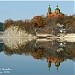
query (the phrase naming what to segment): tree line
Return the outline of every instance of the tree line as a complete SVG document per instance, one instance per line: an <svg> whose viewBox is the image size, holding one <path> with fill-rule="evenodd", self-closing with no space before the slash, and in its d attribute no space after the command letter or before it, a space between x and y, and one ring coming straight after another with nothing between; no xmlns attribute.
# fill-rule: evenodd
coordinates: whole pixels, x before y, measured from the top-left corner
<svg viewBox="0 0 75 75"><path fill-rule="evenodd" d="M52 31L55 32L57 32L58 34L57 30L58 32L58 28L57 23L62 24L63 24L65 29L66 29L67 33L75 33L75 16L74 15L72 16L64 16L63 18L61 17L47 18L48 17L39 16L35 16L30 20L19 20L15 21L11 19L7 19L4 23L4 30L8 29L10 26L18 26L18 30L21 29L22 30L26 30L27 33L30 33L34 35L36 34L36 30L39 28L43 29L45 27L50 27L50 33L52 33ZM46 28L46 30L47 30L47 29Z"/></svg>

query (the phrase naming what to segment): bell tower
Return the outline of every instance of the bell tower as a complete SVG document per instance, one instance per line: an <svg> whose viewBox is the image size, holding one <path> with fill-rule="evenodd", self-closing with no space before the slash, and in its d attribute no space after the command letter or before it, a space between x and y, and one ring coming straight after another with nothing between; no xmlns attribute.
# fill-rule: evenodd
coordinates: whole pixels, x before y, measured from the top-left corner
<svg viewBox="0 0 75 75"><path fill-rule="evenodd" d="M59 9L57 4L55 11L55 13L59 14L60 13L60 9Z"/></svg>

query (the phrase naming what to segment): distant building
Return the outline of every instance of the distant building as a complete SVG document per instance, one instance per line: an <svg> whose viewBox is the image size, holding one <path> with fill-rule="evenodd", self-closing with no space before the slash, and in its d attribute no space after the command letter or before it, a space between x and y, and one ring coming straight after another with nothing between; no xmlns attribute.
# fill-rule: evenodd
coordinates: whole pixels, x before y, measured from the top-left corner
<svg viewBox="0 0 75 75"><path fill-rule="evenodd" d="M57 4L56 8L54 12L51 11L51 8L49 4L47 15L47 18L60 17L64 17L64 15L61 11L60 13L60 9L59 9Z"/></svg>

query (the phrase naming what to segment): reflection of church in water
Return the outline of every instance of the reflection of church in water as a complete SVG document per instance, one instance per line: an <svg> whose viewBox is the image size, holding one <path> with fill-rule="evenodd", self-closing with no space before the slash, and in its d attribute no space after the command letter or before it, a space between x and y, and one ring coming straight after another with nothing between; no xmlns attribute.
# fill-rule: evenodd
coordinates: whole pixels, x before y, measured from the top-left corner
<svg viewBox="0 0 75 75"><path fill-rule="evenodd" d="M52 57L50 57L50 56L46 58L48 64L48 68L50 71L51 63L55 63L56 69L58 70L59 65L60 67L60 63L64 61L64 58ZM65 45L63 43L59 43L59 47L58 45L57 51L58 53L64 50Z"/></svg>
<svg viewBox="0 0 75 75"><path fill-rule="evenodd" d="M56 58L52 57L54 58L50 57L47 57L46 59L48 64L48 68L50 71L51 63L55 63L56 68L58 71L58 67L61 65L59 64L65 60L62 58Z"/></svg>

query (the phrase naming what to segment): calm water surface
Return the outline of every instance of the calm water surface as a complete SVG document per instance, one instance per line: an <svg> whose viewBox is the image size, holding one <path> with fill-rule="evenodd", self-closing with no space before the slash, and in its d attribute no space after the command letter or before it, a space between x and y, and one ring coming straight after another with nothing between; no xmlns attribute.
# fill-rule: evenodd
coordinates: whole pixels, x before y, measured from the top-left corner
<svg viewBox="0 0 75 75"><path fill-rule="evenodd" d="M18 39L18 41L15 41L11 39L5 39L1 40L0 38L0 60L1 58L0 65L0 74L5 74L3 73L10 74L31 74L36 75L36 74L40 75L38 74L44 75L42 74L51 75L75 75L74 65L75 63L75 42L59 42L55 40L47 41L40 41L36 39L37 40L31 40L31 41L24 39ZM4 70L2 69L11 69L9 70Z"/></svg>

